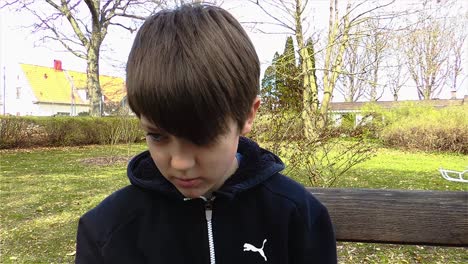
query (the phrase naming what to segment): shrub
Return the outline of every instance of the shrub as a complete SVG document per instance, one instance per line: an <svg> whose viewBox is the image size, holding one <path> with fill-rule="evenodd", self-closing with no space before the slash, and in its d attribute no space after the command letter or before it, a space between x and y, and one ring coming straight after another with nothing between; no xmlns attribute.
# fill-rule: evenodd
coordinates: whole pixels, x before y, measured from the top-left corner
<svg viewBox="0 0 468 264"><path fill-rule="evenodd" d="M278 112L272 111L260 111L254 123L254 126L249 136L255 140L261 142L281 142L287 140L300 140L304 138L303 131L303 123L301 117L301 113L293 111Z"/></svg>
<svg viewBox="0 0 468 264"><path fill-rule="evenodd" d="M45 136L45 140L44 144L52 146L70 146L74 145L97 144L96 137L97 131L99 131L101 127L96 127L96 124L92 125L90 124L95 122L91 119L62 117L56 117L54 118L40 118L35 121L37 125L43 129Z"/></svg>
<svg viewBox="0 0 468 264"><path fill-rule="evenodd" d="M30 120L22 118L14 117L0 117L0 149L7 148L18 147L23 145L26 138L28 138L31 133L35 130L34 124L30 122Z"/></svg>
<svg viewBox="0 0 468 264"><path fill-rule="evenodd" d="M468 154L468 110L466 106L456 106L439 109L423 104L402 104L401 106L390 110L385 110L374 106L365 110L369 112L371 111L379 118L375 119L374 125L381 128L378 136L386 146L398 147L428 151L444 151Z"/></svg>
<svg viewBox="0 0 468 264"><path fill-rule="evenodd" d="M347 113L342 115L341 123L341 127L342 129L351 131L355 128L354 127L358 125L359 124L355 124L356 114L354 113Z"/></svg>
<svg viewBox="0 0 468 264"><path fill-rule="evenodd" d="M342 129L332 126L328 124L315 133L315 137L308 139L304 137L304 128L301 113L290 111L269 111L260 112L250 136L261 143L270 150L282 158L287 165L286 167L285 174L289 175L297 180L308 179L308 182L300 182L312 186L330 187L334 185L338 179L352 167L370 158L374 153L372 146L368 141L362 138L349 140L340 138Z"/></svg>
<svg viewBox="0 0 468 264"><path fill-rule="evenodd" d="M95 144L113 144L126 142L127 143L138 141L144 136L143 132L139 129L139 123L136 118L127 116L95 118L91 117L0 117L0 148L28 147L37 146L69 146Z"/></svg>

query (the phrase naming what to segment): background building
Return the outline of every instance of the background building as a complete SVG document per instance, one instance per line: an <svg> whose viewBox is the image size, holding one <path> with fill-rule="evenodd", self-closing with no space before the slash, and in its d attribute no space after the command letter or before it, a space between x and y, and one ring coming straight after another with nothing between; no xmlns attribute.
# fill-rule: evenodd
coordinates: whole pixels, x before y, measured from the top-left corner
<svg viewBox="0 0 468 264"><path fill-rule="evenodd" d="M0 112L5 115L26 116L42 116L65 115L75 116L81 114L85 114L89 112L89 103L86 88L86 73L74 71L67 71L62 68L62 62L55 59L53 67L49 67L27 64L23 64L15 65L13 69L7 69L7 73L4 77L4 91L1 91L0 102ZM102 113L105 115L117 109L121 104L122 100L125 96L125 84L123 78L101 75L100 79L102 94Z"/></svg>

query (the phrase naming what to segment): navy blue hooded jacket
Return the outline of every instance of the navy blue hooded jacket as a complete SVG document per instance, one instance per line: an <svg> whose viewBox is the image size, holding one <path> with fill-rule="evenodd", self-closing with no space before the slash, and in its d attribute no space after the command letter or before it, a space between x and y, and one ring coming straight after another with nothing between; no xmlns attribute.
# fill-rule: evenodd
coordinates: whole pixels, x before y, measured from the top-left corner
<svg viewBox="0 0 468 264"><path fill-rule="evenodd" d="M128 167L128 176L132 185L126 187L109 196L95 208L85 214L79 221L77 240L76 263L147 263L240 264L261 263L296 264L309 263L326 264L337 263L335 237L327 209L304 188L292 180L279 173L284 167L280 159L246 138L240 138L238 152L243 156L238 169L218 191L214 192L212 199L185 199L170 182L161 175L148 152L144 152L133 158Z"/></svg>

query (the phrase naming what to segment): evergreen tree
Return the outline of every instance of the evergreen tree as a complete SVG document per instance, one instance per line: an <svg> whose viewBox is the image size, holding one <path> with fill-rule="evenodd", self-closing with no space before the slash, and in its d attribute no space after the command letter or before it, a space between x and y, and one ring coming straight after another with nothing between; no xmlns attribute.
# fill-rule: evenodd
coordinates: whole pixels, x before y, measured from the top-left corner
<svg viewBox="0 0 468 264"><path fill-rule="evenodd" d="M261 83L261 88L262 108L264 108L270 110L274 110L278 102L278 98L276 92L276 71L274 65L269 65L265 71L264 76Z"/></svg>
<svg viewBox="0 0 468 264"><path fill-rule="evenodd" d="M273 60L272 65L266 69L262 83L262 95L264 102L269 102L267 106L271 109L278 107L289 110L300 111L302 106L302 84L300 72L300 68L298 67L297 62L294 45L292 37L287 37L283 54L275 53Z"/></svg>

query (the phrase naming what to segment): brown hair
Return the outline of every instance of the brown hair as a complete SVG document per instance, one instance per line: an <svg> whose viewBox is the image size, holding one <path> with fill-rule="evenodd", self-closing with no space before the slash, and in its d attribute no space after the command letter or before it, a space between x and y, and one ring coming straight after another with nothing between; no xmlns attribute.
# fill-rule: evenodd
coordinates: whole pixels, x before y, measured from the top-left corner
<svg viewBox="0 0 468 264"><path fill-rule="evenodd" d="M207 5L184 5L176 9L162 11L148 18L139 30L137 34L127 62L127 77L126 81L129 105L139 118L142 115L160 128L173 135L187 139L198 145L208 144L227 131L228 119L231 118L242 128L250 111L253 102L258 93L260 68L257 54L249 38L237 20L230 14L221 8Z"/></svg>

